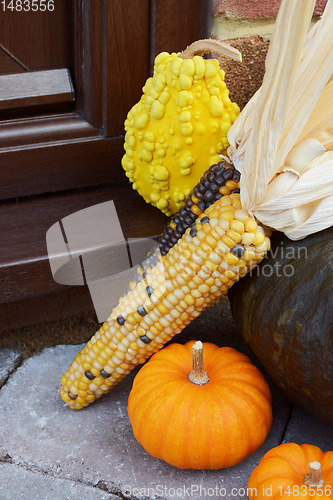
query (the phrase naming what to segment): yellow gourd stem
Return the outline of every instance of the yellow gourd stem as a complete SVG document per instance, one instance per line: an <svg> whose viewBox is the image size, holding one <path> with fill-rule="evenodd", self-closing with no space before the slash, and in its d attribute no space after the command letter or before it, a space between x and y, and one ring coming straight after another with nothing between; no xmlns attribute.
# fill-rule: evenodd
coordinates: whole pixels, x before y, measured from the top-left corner
<svg viewBox="0 0 333 500"><path fill-rule="evenodd" d="M193 57L196 55L202 55L206 53L214 53L231 58L237 61L242 62L242 57L240 52L236 49L224 43L219 40L211 39L202 39L194 42L189 46L183 52L179 54L179 57L184 59Z"/></svg>

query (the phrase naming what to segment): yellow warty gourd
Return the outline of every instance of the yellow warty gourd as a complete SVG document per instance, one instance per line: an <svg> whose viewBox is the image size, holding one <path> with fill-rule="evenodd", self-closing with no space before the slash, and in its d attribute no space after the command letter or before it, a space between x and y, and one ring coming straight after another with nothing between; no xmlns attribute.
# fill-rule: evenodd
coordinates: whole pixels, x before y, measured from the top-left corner
<svg viewBox="0 0 333 500"><path fill-rule="evenodd" d="M168 216L175 214L183 204L191 191L208 167L221 159L221 154L225 153L228 146L227 133L240 111L238 106L230 100L228 90L224 81L224 71L220 69L218 61L214 59L205 60L199 55L184 59L184 54L162 52L156 57L153 76L146 81L141 99L130 111L125 122L125 154L122 160L122 165L133 186L145 200L158 208ZM237 51L232 51L230 56L239 59Z"/></svg>

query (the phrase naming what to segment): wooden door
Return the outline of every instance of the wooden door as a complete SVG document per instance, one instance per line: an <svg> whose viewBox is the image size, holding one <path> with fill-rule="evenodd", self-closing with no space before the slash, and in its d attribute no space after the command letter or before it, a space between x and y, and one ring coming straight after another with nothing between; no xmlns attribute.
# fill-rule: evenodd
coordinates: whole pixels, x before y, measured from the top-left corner
<svg viewBox="0 0 333 500"><path fill-rule="evenodd" d="M48 228L59 219L81 208L109 199L115 200L123 215L122 225L126 236L141 230L144 218L148 216L151 220L147 236L158 234L165 222L164 216L144 203L128 184L120 163L123 152L123 125L127 112L140 97L143 84L152 71L154 58L161 50L179 52L196 39L207 36L209 0L43 0L6 0L0 2L0 225L2 237L0 259L0 303L8 302L60 291L67 288L53 281L47 257L45 235ZM139 202L140 210L134 210Z"/></svg>

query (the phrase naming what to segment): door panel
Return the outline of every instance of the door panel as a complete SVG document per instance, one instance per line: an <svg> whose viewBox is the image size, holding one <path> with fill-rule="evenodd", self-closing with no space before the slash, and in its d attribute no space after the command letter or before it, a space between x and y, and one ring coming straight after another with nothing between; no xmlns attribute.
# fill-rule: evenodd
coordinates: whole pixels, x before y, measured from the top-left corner
<svg viewBox="0 0 333 500"><path fill-rule="evenodd" d="M9 7L10 1L6 0L4 9L4 3L0 2L0 44L14 60L18 61L21 66L27 70L37 70L66 67L72 69L73 64L72 29L72 0L54 0L54 10L47 10L47 2L43 2L46 6L46 11L41 11L42 7L39 0L35 1L34 6L38 7L37 11L32 11L32 2L12 2L13 10ZM28 9L30 5L30 10L23 11L24 8ZM23 10L18 10L21 4Z"/></svg>
<svg viewBox="0 0 333 500"><path fill-rule="evenodd" d="M76 99L68 103L35 104L19 108L0 109L0 226L2 235L8 234L9 246L0 250L0 275L3 292L0 296L0 303L51 293L67 288L54 283L49 266L45 241L46 230L57 220L84 206L112 199L118 201L117 211L126 215L121 222L124 234L139 230L138 236L154 236L159 233L165 223L165 216L156 209L146 204L139 195L132 190L121 166L123 151L124 121L129 110L140 98L145 81L152 74L154 57L161 51L178 52L195 40L206 36L209 0L82 0L55 0L53 12L0 12L0 75L4 75L61 69L70 73Z"/></svg>

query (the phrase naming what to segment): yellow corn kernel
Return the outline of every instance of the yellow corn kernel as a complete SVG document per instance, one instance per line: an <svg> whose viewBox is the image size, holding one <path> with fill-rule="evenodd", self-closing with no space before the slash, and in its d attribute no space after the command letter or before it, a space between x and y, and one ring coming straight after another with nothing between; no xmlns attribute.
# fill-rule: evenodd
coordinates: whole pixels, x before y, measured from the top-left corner
<svg viewBox="0 0 333 500"><path fill-rule="evenodd" d="M191 295L187 295L184 297L184 301L185 301L187 305L192 306L195 302L195 300L193 296Z"/></svg>
<svg viewBox="0 0 333 500"><path fill-rule="evenodd" d="M242 234L242 243L245 245L251 245L253 242L255 237L255 233L251 233L247 232Z"/></svg>
<svg viewBox="0 0 333 500"><path fill-rule="evenodd" d="M206 269L204 269L207 273L208 274L217 270L218 266L218 265L214 263L208 259L207 259L204 264L205 267L206 265Z"/></svg>
<svg viewBox="0 0 333 500"><path fill-rule="evenodd" d="M210 233L211 229L211 227L209 223L206 223L202 225L202 230L206 235Z"/></svg>
<svg viewBox="0 0 333 500"><path fill-rule="evenodd" d="M241 235L244 233L245 227L244 229L244 225L241 221L237 220L232 220L230 223L230 229ZM235 216L235 213L234 214Z"/></svg>
<svg viewBox="0 0 333 500"><path fill-rule="evenodd" d="M236 183L236 182L232 180L228 180L225 184L226 188L227 186L230 191L231 191L237 188L238 187L238 183Z"/></svg>
<svg viewBox="0 0 333 500"><path fill-rule="evenodd" d="M100 349L96 346L98 345L94 344L92 346L92 350L95 355L98 356L99 356L100 352Z"/></svg>
<svg viewBox="0 0 333 500"><path fill-rule="evenodd" d="M235 255L230 252L226 254L224 258L228 265L233 266L238 264L239 259Z"/></svg>
<svg viewBox="0 0 333 500"><path fill-rule="evenodd" d="M64 402L67 402L65 403L70 404L71 400L68 394L68 393L63 391L61 394L61 396Z"/></svg>
<svg viewBox="0 0 333 500"><path fill-rule="evenodd" d="M257 229L257 224L254 219L250 218L249 218L244 222L246 230L246 231L251 232L255 232Z"/></svg>
<svg viewBox="0 0 333 500"><path fill-rule="evenodd" d="M242 235L237 232L230 229L226 232L226 236L228 237L236 243L240 243L242 238L241 236Z"/></svg>
<svg viewBox="0 0 333 500"><path fill-rule="evenodd" d="M241 203L239 197L237 197L235 196L232 200L232 205L237 211L237 209L241 209Z"/></svg>
<svg viewBox="0 0 333 500"><path fill-rule="evenodd" d="M219 188L219 192L224 196L228 195L230 194L230 190L227 186L223 186Z"/></svg>
<svg viewBox="0 0 333 500"><path fill-rule="evenodd" d="M233 240L226 235L223 235L221 238L222 243L224 243L227 247L231 248L235 246L235 244L234 240Z"/></svg>
<svg viewBox="0 0 333 500"><path fill-rule="evenodd" d="M249 215L245 210L241 209L236 209L234 213L234 218L244 223L245 221L249 219Z"/></svg>
<svg viewBox="0 0 333 500"><path fill-rule="evenodd" d="M207 213L209 213L209 216L211 220L214 218L219 218L219 211L213 207L215 206L213 205L212 205L207 209Z"/></svg>
<svg viewBox="0 0 333 500"><path fill-rule="evenodd" d="M245 262L249 262L254 260L255 256L255 252L252 250L246 249L242 257L242 258Z"/></svg>
<svg viewBox="0 0 333 500"><path fill-rule="evenodd" d="M211 234L207 234L205 240L207 244L207 247L205 247L205 251L209 252L212 250L210 249L215 249L217 245L217 240L212 237Z"/></svg>
<svg viewBox="0 0 333 500"><path fill-rule="evenodd" d="M263 244L265 240L265 238L264 234L260 231L256 231L255 233L255 237L253 243L253 245L258 246Z"/></svg>
<svg viewBox="0 0 333 500"><path fill-rule="evenodd" d="M227 210L223 212L223 217L226 221L231 222L234 218L234 212L231 210Z"/></svg>

